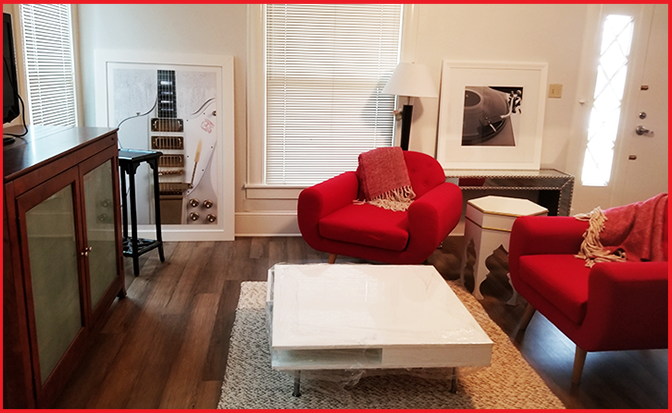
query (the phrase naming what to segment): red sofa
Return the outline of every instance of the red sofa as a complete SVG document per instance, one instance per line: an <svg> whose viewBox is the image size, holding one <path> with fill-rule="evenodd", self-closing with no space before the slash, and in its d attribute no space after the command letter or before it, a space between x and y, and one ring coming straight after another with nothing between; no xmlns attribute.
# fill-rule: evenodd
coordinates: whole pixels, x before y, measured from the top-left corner
<svg viewBox="0 0 672 413"><path fill-rule="evenodd" d="M363 199L360 192L358 174L354 171L346 172L302 191L298 199L297 214L299 229L307 244L317 250L331 254L329 261L334 262L336 254L393 264L419 264L426 260L457 224L460 218L462 209L462 193L457 185L445 182L445 175L440 163L430 156L420 152L404 151L404 157L411 182L416 198L407 211L401 212L391 211L368 204L354 204L354 200Z"/></svg>
<svg viewBox="0 0 672 413"><path fill-rule="evenodd" d="M594 351L648 349L668 348L668 262L620 262L598 263L591 268L585 266L585 261L574 256L579 251L588 222L578 220L573 217L520 217L514 223L510 237L509 268L513 287L528 301L528 307L520 328L525 329L536 309L577 345L572 382L578 385L587 352ZM663 237L667 241L667 220Z"/></svg>

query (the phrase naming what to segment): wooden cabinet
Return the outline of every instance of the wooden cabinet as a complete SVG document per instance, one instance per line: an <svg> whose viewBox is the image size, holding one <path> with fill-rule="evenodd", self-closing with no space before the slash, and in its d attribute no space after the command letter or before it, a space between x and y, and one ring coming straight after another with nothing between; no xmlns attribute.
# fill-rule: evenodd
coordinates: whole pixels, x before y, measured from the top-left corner
<svg viewBox="0 0 672 413"><path fill-rule="evenodd" d="M49 407L58 395L84 352L89 334L116 297L125 297L122 254L117 137L116 129L32 126L26 138L3 148L4 189L3 242L3 378L4 408Z"/></svg>

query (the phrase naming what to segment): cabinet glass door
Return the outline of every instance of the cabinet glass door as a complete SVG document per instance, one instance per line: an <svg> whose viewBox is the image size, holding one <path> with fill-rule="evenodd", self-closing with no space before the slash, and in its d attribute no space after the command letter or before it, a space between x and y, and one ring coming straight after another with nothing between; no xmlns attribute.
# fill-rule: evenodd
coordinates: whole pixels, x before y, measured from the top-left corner
<svg viewBox="0 0 672 413"><path fill-rule="evenodd" d="M42 384L43 385L82 327L82 315L80 301L80 288L77 264L77 249L72 185L68 185L26 212L26 227L28 242L30 270L34 310L35 327Z"/></svg>
<svg viewBox="0 0 672 413"><path fill-rule="evenodd" d="M118 275L117 269L113 193L112 161L109 160L84 175L84 192L87 228L87 236L89 252L89 270L91 294L91 304L94 310L106 290Z"/></svg>

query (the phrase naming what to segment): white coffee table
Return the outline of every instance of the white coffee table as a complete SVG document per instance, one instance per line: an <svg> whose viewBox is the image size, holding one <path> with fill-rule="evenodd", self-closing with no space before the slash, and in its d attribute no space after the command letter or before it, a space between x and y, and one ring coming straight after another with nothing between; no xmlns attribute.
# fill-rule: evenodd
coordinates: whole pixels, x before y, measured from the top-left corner
<svg viewBox="0 0 672 413"><path fill-rule="evenodd" d="M479 366L490 366L493 343L433 266L410 266L343 264L319 264L297 265L277 264L268 271L267 305L271 307L271 363L273 369L299 372L304 370L423 368ZM295 384L295 396L299 385L297 373Z"/></svg>

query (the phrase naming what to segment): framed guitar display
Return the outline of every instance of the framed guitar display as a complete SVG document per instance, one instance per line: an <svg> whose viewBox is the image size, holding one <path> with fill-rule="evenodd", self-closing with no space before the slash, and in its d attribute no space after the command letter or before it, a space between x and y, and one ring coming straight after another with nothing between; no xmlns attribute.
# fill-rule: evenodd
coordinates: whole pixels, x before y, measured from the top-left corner
<svg viewBox="0 0 672 413"><path fill-rule="evenodd" d="M165 240L233 240L234 232L233 105L233 58L213 56L155 55L98 51L96 60L98 67L96 78L104 76L105 91L97 84L97 119L107 126L118 128L120 148L162 152L159 161L159 186L162 232ZM154 221L153 178L149 166L142 165L136 172L136 198L138 214L139 234L146 230L150 236Z"/></svg>

